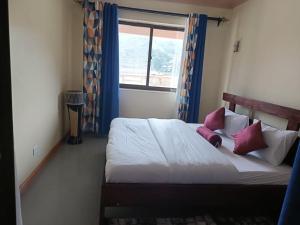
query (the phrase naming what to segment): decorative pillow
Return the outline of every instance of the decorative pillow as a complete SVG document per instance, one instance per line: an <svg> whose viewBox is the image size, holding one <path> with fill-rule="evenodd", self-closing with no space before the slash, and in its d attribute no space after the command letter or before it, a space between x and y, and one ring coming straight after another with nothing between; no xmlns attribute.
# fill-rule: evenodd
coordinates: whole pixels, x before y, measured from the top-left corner
<svg viewBox="0 0 300 225"><path fill-rule="evenodd" d="M252 125L244 129L233 135L232 135L234 139L235 144L234 151L235 154L244 155L252 151L266 148L268 147L264 140L264 138L262 132L261 123L259 120L259 122Z"/></svg>
<svg viewBox="0 0 300 225"><path fill-rule="evenodd" d="M292 146L295 142L298 136L298 132L294 131L286 130L281 130L267 125L263 123L262 124L262 131L264 139L268 147L262 151L254 151L249 154L253 155L270 163L273 165L277 166L281 164L288 153Z"/></svg>
<svg viewBox="0 0 300 225"><path fill-rule="evenodd" d="M219 147L221 146L222 142L222 138L214 132L209 129L206 127L201 127L201 126L197 128L197 133L199 134L214 146L218 148Z"/></svg>
<svg viewBox="0 0 300 225"><path fill-rule="evenodd" d="M232 135L249 126L249 117L247 116L238 114L226 109L225 110L225 125L223 130L220 131L225 134L227 137L232 138Z"/></svg>
<svg viewBox="0 0 300 225"><path fill-rule="evenodd" d="M225 108L223 107L210 113L206 116L204 123L205 127L213 131L219 129L224 129L225 117Z"/></svg>

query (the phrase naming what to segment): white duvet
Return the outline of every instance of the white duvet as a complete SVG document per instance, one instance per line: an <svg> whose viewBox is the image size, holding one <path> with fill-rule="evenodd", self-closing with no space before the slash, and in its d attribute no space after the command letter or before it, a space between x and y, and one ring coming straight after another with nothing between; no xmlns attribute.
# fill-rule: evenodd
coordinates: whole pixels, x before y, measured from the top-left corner
<svg viewBox="0 0 300 225"><path fill-rule="evenodd" d="M231 183L237 179L238 172L234 165L220 152L199 135L187 124L179 120L145 119L131 119L117 118L112 121L106 153L107 160L106 167L106 181L113 183L213 183Z"/></svg>

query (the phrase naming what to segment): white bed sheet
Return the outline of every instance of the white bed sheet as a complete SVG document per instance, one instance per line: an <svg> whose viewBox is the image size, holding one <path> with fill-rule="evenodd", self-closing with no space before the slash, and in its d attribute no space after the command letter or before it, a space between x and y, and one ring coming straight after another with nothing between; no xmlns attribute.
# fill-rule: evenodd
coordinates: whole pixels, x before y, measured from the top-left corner
<svg viewBox="0 0 300 225"><path fill-rule="evenodd" d="M234 141L221 133L222 132L216 131L222 138L222 146L217 149L224 154L236 168L240 172L235 183L244 184L288 184L291 174L292 168L287 165L283 165L275 166L265 161L254 156L250 155L241 156L233 153L234 145ZM202 126L202 124L188 124L195 131L197 127Z"/></svg>
<svg viewBox="0 0 300 225"><path fill-rule="evenodd" d="M185 123L179 120L139 119L129 119L119 118L112 121L107 148L106 179L107 182L127 183L232 183L235 179L238 173L236 169L229 160L224 157L221 153L195 132Z"/></svg>
<svg viewBox="0 0 300 225"><path fill-rule="evenodd" d="M124 182L133 183L138 182L143 183L148 181L151 176L151 182L156 183L162 182L169 174L169 169L168 164L148 124L148 121L144 119L118 119L113 120L111 124L106 152L106 164L105 173L107 182Z"/></svg>
<svg viewBox="0 0 300 225"><path fill-rule="evenodd" d="M287 184L291 173L291 168L287 166L279 166L275 167L268 163L250 156L240 156L236 155L232 152L233 146L233 141L222 135L223 143L222 148L216 149L200 136L195 131L199 124L183 124L179 123L177 129L165 120L166 124L162 124L159 120L130 119L118 118L112 122L107 148L106 181L112 183L226 183L249 184ZM205 146L206 152L200 151L194 146ZM213 156L209 157L205 152ZM177 154L172 154L173 150Z"/></svg>

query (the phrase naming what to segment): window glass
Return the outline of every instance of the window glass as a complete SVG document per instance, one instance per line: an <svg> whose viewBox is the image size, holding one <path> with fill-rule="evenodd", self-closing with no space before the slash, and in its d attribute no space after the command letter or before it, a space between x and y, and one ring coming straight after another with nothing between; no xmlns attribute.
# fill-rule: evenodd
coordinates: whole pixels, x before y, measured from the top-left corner
<svg viewBox="0 0 300 225"><path fill-rule="evenodd" d="M120 77L120 83L125 84L146 85L147 74L148 56L149 45L150 35L150 28L146 27L133 26L120 24L119 27L119 43Z"/></svg>
<svg viewBox="0 0 300 225"><path fill-rule="evenodd" d="M153 31L152 54L150 74L150 78L149 85L151 86L160 87L177 88L178 79L180 71L181 59L183 43L184 36L184 32L180 31L172 31L168 30L154 29Z"/></svg>
<svg viewBox="0 0 300 225"><path fill-rule="evenodd" d="M159 26L150 24L139 24L128 22L123 22L119 24L119 42L120 76L120 84L126 84L122 87L133 88L138 88L156 90L168 90L177 88L178 79L180 71L182 50L183 47L184 31L175 28ZM151 56L149 58L149 50Z"/></svg>

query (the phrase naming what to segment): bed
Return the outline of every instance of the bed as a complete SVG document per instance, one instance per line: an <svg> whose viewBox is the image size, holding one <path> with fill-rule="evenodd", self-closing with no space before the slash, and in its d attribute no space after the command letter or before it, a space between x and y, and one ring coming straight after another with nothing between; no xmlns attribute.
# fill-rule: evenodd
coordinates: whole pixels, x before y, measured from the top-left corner
<svg viewBox="0 0 300 225"><path fill-rule="evenodd" d="M223 143L221 148L216 149L194 131L201 124L187 124L178 120L138 119L130 119L118 118L112 122L107 146L105 174L102 186L100 213L100 223L105 223L105 207L153 207L157 206L196 207L210 209L223 208L237 210L247 210L251 209L278 212L282 203L291 172L293 158L295 154L295 148L291 149L283 165L275 166L251 156L239 156L232 153L233 141L225 136L222 136ZM230 110L234 111L237 104L252 110L260 111L284 118L288 120L288 130L299 130L300 118L300 111L293 109L224 93L223 100L228 101Z"/></svg>
<svg viewBox="0 0 300 225"><path fill-rule="evenodd" d="M286 185L289 179L291 171L291 167L287 165L274 166L267 162L250 155L243 156L237 155L232 152L234 145L233 140L220 133L223 143L220 148L216 148L197 134L196 129L202 124L187 124L180 120L142 119L117 118L112 123L106 152L107 158L105 172L106 183L148 183L193 184L205 183L206 184L263 184Z"/></svg>

